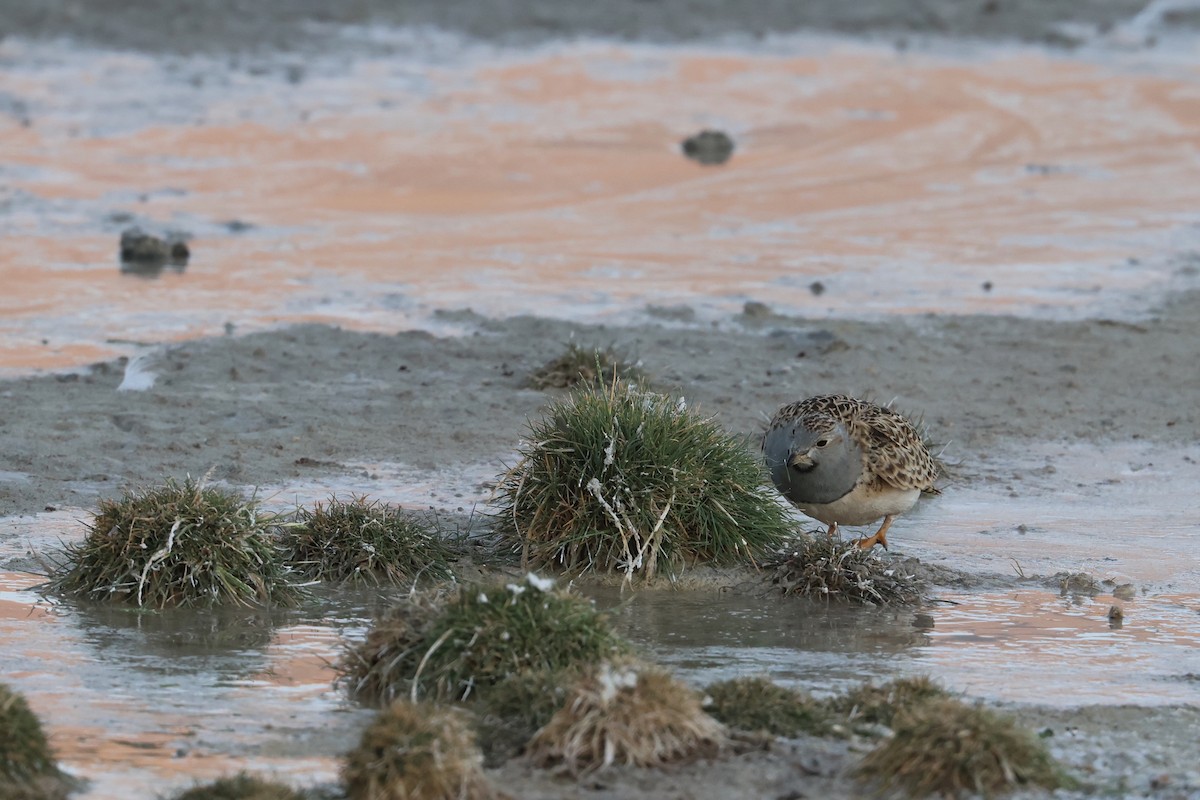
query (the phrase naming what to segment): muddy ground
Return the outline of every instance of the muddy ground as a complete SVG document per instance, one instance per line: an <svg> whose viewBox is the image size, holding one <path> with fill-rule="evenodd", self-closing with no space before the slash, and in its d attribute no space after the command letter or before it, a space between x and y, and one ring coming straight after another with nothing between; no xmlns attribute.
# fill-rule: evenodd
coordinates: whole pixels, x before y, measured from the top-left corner
<svg viewBox="0 0 1200 800"><path fill-rule="evenodd" d="M988 453L1021 448L1022 442L1140 440L1169 443L1194 442L1200 432L1200 377L1195 368L1200 293L1189 291L1138 323L1097 320L1062 322L995 317L932 317L881 321L811 321L768 314L741 315L716 326L691 327L672 321L609 329L532 317L492 321L465 311L446 313L475 330L463 338L438 338L421 330L373 335L315 326L152 348L141 355L134 371L154 372L157 380L147 391L117 391L127 373L123 362L101 363L81 372L14 380L0 384L5 462L0 488L0 515L29 514L56 505L86 506L124 486L154 483L166 474L204 474L245 487L289 482L352 460L397 462L425 470L494 461L498 468L515 451L527 425L549 395L527 387L528 373L563 352L568 342L613 347L642 363L658 389L681 394L736 433L755 435L776 407L803 396L834 391L870 396L922 415L935 441L946 442L956 481L991 480Z"/></svg>
<svg viewBox="0 0 1200 800"><path fill-rule="evenodd" d="M779 403L826 390L867 393L923 413L934 437L946 441L959 483L1013 479L1007 460L988 456L1048 441L1194 441L1200 433L1200 381L1194 368L1200 293L1189 291L1137 323L1098 320L1058 322L998 317L931 317L878 322L812 321L758 312L699 327L678 322L683 310L647 312L666 318L632 327L599 328L531 317L492 321L463 310L445 315L474 330L462 338L440 338L418 331L370 335L314 325L147 349L132 370L122 361L99 364L80 372L5 381L0 387L6 472L0 474L0 515L30 514L54 506L86 507L128 485L158 482L163 475L202 474L248 489L341 472L352 483L360 468L342 464L375 459L430 470L510 459L528 420L554 394L526 387L528 373L563 351L566 342L612 346L640 360L658 388L683 394L733 431L753 436ZM665 771L619 771L576 784L513 762L495 773L498 783L518 797L857 797L862 789L846 776L863 746L804 739L719 761ZM1167 797L1196 797L1195 743L1200 736L1200 710L1190 706L1147 708L1108 706L1066 710L1015 708L1027 726L1056 731L1050 745L1096 791ZM156 372L154 384L143 391L117 391L126 376ZM903 552L903 519L891 537Z"/></svg>

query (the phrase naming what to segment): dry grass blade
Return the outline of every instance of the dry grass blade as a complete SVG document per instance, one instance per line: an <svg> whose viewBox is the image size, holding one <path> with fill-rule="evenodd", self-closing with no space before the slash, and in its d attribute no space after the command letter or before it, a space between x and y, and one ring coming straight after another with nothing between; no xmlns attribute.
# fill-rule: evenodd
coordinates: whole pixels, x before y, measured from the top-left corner
<svg viewBox="0 0 1200 800"><path fill-rule="evenodd" d="M390 505L355 495L349 502L332 498L326 503L316 503L312 509L299 508L293 521L283 526L282 542L288 563L300 573L312 579L329 582L403 585L425 578L432 580L449 580L453 577L449 564L454 555L451 547L426 519Z"/></svg>
<svg viewBox="0 0 1200 800"><path fill-rule="evenodd" d="M712 420L688 410L682 401L639 389L621 380L608 387L581 386L568 397L551 404L539 420L530 423L529 444L522 450L520 462L497 481L498 528L509 544L523 552L531 565L557 564L580 570L620 570L630 577L636 572L649 579L664 566L701 561L721 564L750 563L779 547L793 532L791 520L763 484L764 472L758 458Z"/></svg>
<svg viewBox="0 0 1200 800"><path fill-rule="evenodd" d="M871 551L860 548L856 543L821 534L800 536L793 544L793 549L784 557L770 565L772 583L780 587L784 595L797 596L826 600L843 600L873 605L887 605L919 602L923 588L916 576L904 572L902 568L887 563Z"/></svg>
<svg viewBox="0 0 1200 800"><path fill-rule="evenodd" d="M831 731L830 713L825 705L804 692L787 688L761 677L746 677L717 682L707 687L705 709L712 716L731 728L753 732L764 731L777 736L793 737L803 734L823 736Z"/></svg>
<svg viewBox="0 0 1200 800"><path fill-rule="evenodd" d="M954 699L944 698L920 703L897 714L894 723L894 734L864 758L857 771L861 777L878 782L883 790L901 789L913 796L937 794L947 798L979 793L986 796L1031 785L1052 789L1074 785L1031 733L1018 727L1012 718L976 705L968 705Z"/></svg>
<svg viewBox="0 0 1200 800"><path fill-rule="evenodd" d="M213 487L206 487L189 477L181 484L170 478L160 487L128 492L119 500L102 500L84 542L66 547L67 563L50 579L50 590L91 599L123 601L154 608L227 603L240 604L295 604L303 594L288 578L269 528L274 518L260 514L255 499Z"/></svg>
<svg viewBox="0 0 1200 800"><path fill-rule="evenodd" d="M368 632L365 641L347 646L337 666L352 697L373 704L384 704L402 696L459 700L483 693L510 676L533 670L557 671L627 651L630 646L617 636L589 601L567 591L554 589L551 582L530 574L525 582L461 588L450 595L427 594L408 597L377 621Z"/></svg>
<svg viewBox="0 0 1200 800"><path fill-rule="evenodd" d="M658 667L625 659L599 663L570 689L565 704L534 737L527 752L534 763L544 766L560 765L572 773L594 771L616 764L658 766L677 761L718 754L728 741L722 725L703 711L699 695Z"/></svg>
<svg viewBox="0 0 1200 800"><path fill-rule="evenodd" d="M341 774L347 797L351 800L487 800L500 796L487 781L482 768L482 756L475 742L474 733L457 710L398 700L379 713L363 733L359 745L347 755Z"/></svg>

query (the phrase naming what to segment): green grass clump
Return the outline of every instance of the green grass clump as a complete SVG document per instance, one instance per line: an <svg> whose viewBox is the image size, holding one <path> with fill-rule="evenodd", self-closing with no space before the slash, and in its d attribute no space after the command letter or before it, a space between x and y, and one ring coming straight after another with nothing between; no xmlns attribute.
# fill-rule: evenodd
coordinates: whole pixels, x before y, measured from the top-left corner
<svg viewBox="0 0 1200 800"><path fill-rule="evenodd" d="M708 698L704 709L713 717L732 728L753 732L764 731L777 736L793 737L803 734L826 736L831 730L830 713L826 706L806 693L781 686L766 678L746 677L713 683L705 690Z"/></svg>
<svg viewBox="0 0 1200 800"><path fill-rule="evenodd" d="M954 699L944 698L920 703L899 712L894 719L894 734L866 756L856 770L860 777L879 783L884 791L901 789L913 796L937 795L947 797L975 794L986 796L1034 785L1052 789L1074 785L1033 734L1019 727L1013 718L976 705L968 705Z"/></svg>
<svg viewBox="0 0 1200 800"><path fill-rule="evenodd" d="M297 509L295 520L284 527L283 540L287 563L309 578L326 582L394 585L407 584L423 577L435 580L451 580L453 575L448 564L454 555L450 547L432 526L417 516L390 505L357 496L348 501L329 500L327 504L316 503L312 509Z"/></svg>
<svg viewBox="0 0 1200 800"><path fill-rule="evenodd" d="M49 582L52 590L89 599L121 601L152 608L222 604L295 604L302 591L289 581L269 529L273 518L259 514L256 499L246 499L234 492L205 486L189 477L181 484L170 478L162 486L138 492L129 491L120 500L103 499L83 543L66 545L68 562Z"/></svg>
<svg viewBox="0 0 1200 800"><path fill-rule="evenodd" d="M401 601L373 625L363 642L347 647L337 666L351 695L365 702L381 705L401 696L439 700L463 700L477 693L483 694L510 676L528 671L557 671L627 651L630 647L610 629L607 619L597 612L591 602L565 590L553 589L551 581L531 574L520 583L465 587L448 596L416 595Z"/></svg>
<svg viewBox="0 0 1200 800"><path fill-rule="evenodd" d="M753 561L778 548L793 530L786 513L763 484L762 466L740 441L679 401L617 381L608 387L578 387L569 397L552 403L541 419L530 423L531 434L518 463L497 481L498 527L506 542L521 549L526 563L537 565L553 563L580 570L621 570L630 578L636 570L651 580L661 565L700 561L722 564Z"/></svg>
<svg viewBox="0 0 1200 800"><path fill-rule="evenodd" d="M540 766L561 765L573 773L592 772L618 763L645 767L718 754L728 741L723 725L703 711L699 695L661 668L624 657L594 665L570 688L566 701L529 743L529 758Z"/></svg>
<svg viewBox="0 0 1200 800"><path fill-rule="evenodd" d="M900 678L878 685L867 682L829 701L830 709L840 715L844 715L850 723L862 722L891 727L897 714L926 702L948 698L947 691L926 675L907 678Z"/></svg>
<svg viewBox="0 0 1200 800"><path fill-rule="evenodd" d="M608 386L618 379L634 382L644 382L645 375L638 365L628 363L611 348L586 348L571 342L562 354L530 373L527 379L528 385L536 389L559 388L569 388L581 383L599 386Z"/></svg>
<svg viewBox="0 0 1200 800"><path fill-rule="evenodd" d="M797 596L825 600L842 600L870 605L890 605L918 602L923 589L918 578L905 572L900 566L888 563L871 551L860 548L855 542L822 534L807 534L796 538L788 555L772 565L771 580L787 596Z"/></svg>
<svg viewBox="0 0 1200 800"><path fill-rule="evenodd" d="M52 800L66 796L74 786L74 781L59 770L57 763L39 719L29 707L23 695L0 682L0 797L33 800Z"/></svg>
<svg viewBox="0 0 1200 800"><path fill-rule="evenodd" d="M175 795L174 800L302 800L303 795L287 786L282 784L261 779L243 772L233 776L221 778L212 782L193 787Z"/></svg>
<svg viewBox="0 0 1200 800"><path fill-rule="evenodd" d="M398 700L378 714L362 735L359 745L347 755L340 775L349 800L486 800L499 796L485 778L482 768L482 755L476 745L474 733L457 710Z"/></svg>

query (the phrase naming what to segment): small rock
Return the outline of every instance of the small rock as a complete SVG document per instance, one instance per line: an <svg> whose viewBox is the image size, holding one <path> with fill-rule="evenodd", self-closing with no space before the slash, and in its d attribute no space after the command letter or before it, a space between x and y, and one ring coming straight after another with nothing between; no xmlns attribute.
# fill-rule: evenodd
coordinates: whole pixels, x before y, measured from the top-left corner
<svg viewBox="0 0 1200 800"><path fill-rule="evenodd" d="M1122 607L1113 604L1109 609L1107 614L1107 618L1111 629L1118 629L1122 627L1124 617Z"/></svg>
<svg viewBox="0 0 1200 800"><path fill-rule="evenodd" d="M170 265L180 270L185 267L190 256L190 251L187 244L188 234L175 231L167 232L163 238L146 233L138 227L131 227L121 233L119 255L123 271L152 276L158 274L164 266Z"/></svg>
<svg viewBox="0 0 1200 800"><path fill-rule="evenodd" d="M982 283L981 287L984 292L991 292L994 287L993 283L989 280Z"/></svg>
<svg viewBox="0 0 1200 800"><path fill-rule="evenodd" d="M122 232L120 242L120 256L123 261L153 261L186 260L190 254L186 242L186 234L170 233L164 238L147 234L138 227L131 227Z"/></svg>
<svg viewBox="0 0 1200 800"><path fill-rule="evenodd" d="M706 129L697 134L686 139L682 142L682 151L688 157L702 164L709 165L717 165L725 163L732 155L734 148L734 142L728 135L721 131Z"/></svg>
<svg viewBox="0 0 1200 800"><path fill-rule="evenodd" d="M811 293L815 296L821 296L826 290L825 285L819 281L815 281L808 286Z"/></svg>

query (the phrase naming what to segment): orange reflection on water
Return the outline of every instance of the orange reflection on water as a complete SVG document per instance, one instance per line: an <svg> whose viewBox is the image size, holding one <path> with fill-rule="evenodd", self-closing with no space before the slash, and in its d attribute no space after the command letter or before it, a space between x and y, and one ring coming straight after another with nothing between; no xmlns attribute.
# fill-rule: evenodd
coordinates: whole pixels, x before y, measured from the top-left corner
<svg viewBox="0 0 1200 800"><path fill-rule="evenodd" d="M197 650L152 638L175 625L182 632L189 624L186 609L172 619L172 610L162 612L146 638L137 626L110 627L103 616L87 617L71 604L50 604L28 589L45 581L40 575L0 571L0 675L23 694L42 722L57 757L67 770L90 781L81 796L100 799L161 795L166 788L178 788L242 770L281 775L284 781L302 784L333 779L341 756L356 731L353 714L340 714L331 723L327 715L344 703L332 686L331 662L341 640L336 630L321 624L294 625L278 629L261 654L256 647L220 646Z"/></svg>
<svg viewBox="0 0 1200 800"><path fill-rule="evenodd" d="M1104 594L1093 597L1065 595L1038 589L1003 592L944 594L945 604L930 611L935 621L930 646L922 649L918 662L953 685L980 696L1001 697L1007 701L1073 705L1091 703L1200 703L1200 691L1184 679L1200 648L1200 595L1152 595L1123 600ZM1119 606L1124 616L1120 625L1109 622L1109 608Z"/></svg>
<svg viewBox="0 0 1200 800"><path fill-rule="evenodd" d="M285 90L273 82L232 110L211 99L214 123L153 126L115 136L69 135L52 123L0 127L0 145L22 169L13 185L35 197L141 214L152 219L246 220L259 226L255 234L212 233L195 242L187 273L150 282L115 275L115 238L84 226L49 235L34 221L7 238L0 280L8 288L0 334L0 367L54 366L104 350L104 339L170 339L214 332L229 318L247 325L321 318L377 327L404 325L407 311L361 315L380 292L398 292L428 307L468 304L491 314L536 311L570 314L578 306L638 307L645 302L712 302L734 308L748 296L807 313L940 310L991 312L1092 303L1094 289L1138 290L1162 276L1118 266L1186 223L1183 210L1200 208L1200 100L1195 73L1157 75L1019 51L958 60L857 47L791 57L677 49L583 46L429 70L430 95L413 98L352 75ZM678 154L678 142L718 113L739 147L723 168L702 168ZM281 91L294 91L311 113L304 117L276 102ZM341 308L321 309L334 286L353 295ZM805 287L817 277L837 288L817 302ZM61 328L63 342L47 346L27 338ZM39 86L13 78L11 87L36 94Z"/></svg>
<svg viewBox="0 0 1200 800"><path fill-rule="evenodd" d="M338 673L333 667L332 654L339 650L342 640L341 636L331 627L312 625L295 625L275 631L265 653L268 661L266 669L249 677L247 681L252 692L256 683L261 682L309 694L322 694L330 690Z"/></svg>
<svg viewBox="0 0 1200 800"><path fill-rule="evenodd" d="M15 593L30 589L44 582L45 578L33 574L18 572L0 572L0 620L14 621L23 620L43 622L52 622L54 616L48 609L31 601L36 601L36 597ZM13 593L11 597L4 596ZM30 597L29 602L24 598Z"/></svg>

